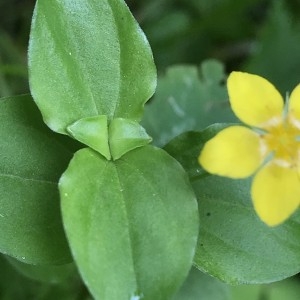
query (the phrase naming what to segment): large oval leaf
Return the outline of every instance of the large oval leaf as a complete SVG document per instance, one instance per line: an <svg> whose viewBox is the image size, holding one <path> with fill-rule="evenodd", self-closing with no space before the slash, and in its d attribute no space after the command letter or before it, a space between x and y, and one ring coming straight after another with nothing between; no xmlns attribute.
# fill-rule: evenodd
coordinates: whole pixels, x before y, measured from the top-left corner
<svg viewBox="0 0 300 300"><path fill-rule="evenodd" d="M0 101L0 117L1 121L0 132L1 141L0 146L0 227L0 251L28 263L39 264L58 264L69 262L71 258L68 246L63 229L62 224L59 203L59 196L57 182L72 156L72 150L77 147L69 146L71 139L61 136L57 140L57 135L50 131L43 123L40 115L30 96L20 96L22 97L8 98Z"/></svg>
<svg viewBox="0 0 300 300"><path fill-rule="evenodd" d="M196 267L229 283L265 283L279 280L292 275L300 271L300 212L296 213L293 217L282 225L274 228L267 227L256 215L251 201L250 192L251 180L237 180L209 175L197 164L197 158L204 143L227 125L219 125L210 127L202 132L192 132L186 133L176 138L166 146L165 150L178 159L188 172L198 199L201 224L195 260Z"/></svg>
<svg viewBox="0 0 300 300"><path fill-rule="evenodd" d="M141 118L143 105L153 93L156 85L156 72L150 47L144 35L123 0L38 0L36 6L32 24L29 49L29 64L31 92L44 117L46 124L55 131L67 134L66 127L83 118L99 115L107 115L109 120L115 117L127 118L137 121Z"/></svg>
<svg viewBox="0 0 300 300"><path fill-rule="evenodd" d="M115 162L107 161L91 149L84 149L77 152L60 181L60 189L62 201L62 209L64 224L74 258L84 280L96 299L107 300L137 299L150 300L166 300L177 290L187 274L191 266L198 232L198 217L196 200L189 184L185 173L179 164L162 150L146 146L131 151Z"/></svg>

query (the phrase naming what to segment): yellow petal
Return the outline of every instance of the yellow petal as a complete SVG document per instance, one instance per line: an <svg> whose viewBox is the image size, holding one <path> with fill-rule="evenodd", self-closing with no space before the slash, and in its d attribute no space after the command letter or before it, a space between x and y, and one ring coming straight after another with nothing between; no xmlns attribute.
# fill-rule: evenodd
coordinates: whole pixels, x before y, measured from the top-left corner
<svg viewBox="0 0 300 300"><path fill-rule="evenodd" d="M271 226L275 226L280 224L290 217L293 212L297 209L300 203L300 182L296 169L281 166L274 163L270 163L259 171L254 178L251 192L255 210L262 221Z"/></svg>
<svg viewBox="0 0 300 300"><path fill-rule="evenodd" d="M241 72L232 72L227 81L227 86L232 109L238 118L245 123L249 125L264 128L265 124L273 121L282 116L284 102L280 94L270 82L260 76Z"/></svg>
<svg viewBox="0 0 300 300"><path fill-rule="evenodd" d="M292 92L289 98L289 115L296 119L300 122L300 84L296 86L296 87Z"/></svg>
<svg viewBox="0 0 300 300"><path fill-rule="evenodd" d="M263 156L261 152L260 145L259 135L247 128L242 126L231 126L221 131L213 138L206 143L199 157L199 162L205 170L213 174L234 178L244 178L249 176L255 172L262 162Z"/></svg>

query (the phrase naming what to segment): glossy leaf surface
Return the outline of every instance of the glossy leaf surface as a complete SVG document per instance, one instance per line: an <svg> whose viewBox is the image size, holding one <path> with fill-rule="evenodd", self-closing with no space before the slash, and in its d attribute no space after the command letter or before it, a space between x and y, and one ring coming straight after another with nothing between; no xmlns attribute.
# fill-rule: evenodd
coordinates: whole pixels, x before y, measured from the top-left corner
<svg viewBox="0 0 300 300"><path fill-rule="evenodd" d="M107 115L98 115L100 116L90 117L84 118L79 120L67 127L67 131L77 140L83 143L103 155L106 159L111 160L111 155L109 147L109 141L108 124Z"/></svg>
<svg viewBox="0 0 300 300"><path fill-rule="evenodd" d="M109 121L113 118L121 117L138 121L143 111L143 106L153 93L156 85L156 72L150 47L143 33L123 0L38 0L35 9L32 25L29 49L29 63L31 91L47 125L56 132L67 134L66 128L78 120L99 115L107 115Z"/></svg>
<svg viewBox="0 0 300 300"><path fill-rule="evenodd" d="M243 180L236 180L210 175L203 170L197 163L197 158L205 142L212 137L226 125L215 125L201 132L192 132L181 135L168 144L165 149L183 165L188 173L199 203L200 230L197 249L194 261L198 268L229 283L265 283L280 280L299 272L300 248L300 215L299 211L289 220L282 225L274 228L270 228L260 221L254 211L250 195L251 179Z"/></svg>
<svg viewBox="0 0 300 300"><path fill-rule="evenodd" d="M167 300L178 289L191 267L198 230L198 217L196 201L185 173L179 164L163 150L148 145L131 151L115 162L106 160L91 149L84 149L77 152L60 181L60 190L62 201L62 209L65 228L75 261L84 280L95 298L103 300L140 299L148 299Z"/></svg>
<svg viewBox="0 0 300 300"><path fill-rule="evenodd" d="M59 196L57 184L59 178L71 159L73 150L77 148L70 139L53 133L44 125L40 115L30 96L13 97L0 100L0 117L1 121L0 132L1 143L0 148L0 229L0 251L28 263L39 264L62 264L71 260L70 254L62 225L59 203Z"/></svg>
<svg viewBox="0 0 300 300"><path fill-rule="evenodd" d="M138 123L127 119L121 118L116 118L110 123L109 130L109 142L111 154L114 160L119 158L131 150L146 145L151 142L151 138L146 132L144 128Z"/></svg>

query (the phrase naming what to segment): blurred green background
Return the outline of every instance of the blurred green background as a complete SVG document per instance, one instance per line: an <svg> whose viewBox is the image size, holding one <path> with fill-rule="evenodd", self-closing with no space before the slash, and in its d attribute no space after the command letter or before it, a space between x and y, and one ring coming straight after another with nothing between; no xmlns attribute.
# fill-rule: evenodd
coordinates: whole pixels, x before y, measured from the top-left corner
<svg viewBox="0 0 300 300"><path fill-rule="evenodd" d="M273 82L283 95L293 89L296 84L300 83L300 0L244 0L240 1L234 0L126 0L127 3L146 34L151 45L160 78L163 78L166 71L169 67L180 64L193 65L197 67L205 60L213 58L222 62L227 73L233 70L247 71L261 75ZM0 0L0 97L29 93L27 69L27 49L31 18L35 0ZM189 279L175 300L235 300L239 299L250 300L293 300L300 299L300 286L298 277L270 286L245 286L238 288L232 288L198 271L193 270ZM87 292L83 287L83 297L78 296L78 289L65 282L61 285L43 285L16 275L12 268L5 259L0 257L0 300L7 299L88 299ZM37 289L42 296L37 296ZM77 276L73 282L78 280Z"/></svg>
<svg viewBox="0 0 300 300"><path fill-rule="evenodd" d="M151 44L159 73L163 72L168 66L176 64L193 64L198 65L207 58L216 58L225 64L227 73L233 70L243 70L263 75L273 82L283 93L290 91L300 80L300 0L245 0L241 1L227 0L127 0L128 5L145 32ZM4 96L28 92L26 61L26 55L31 17L35 0L0 0L0 95Z"/></svg>

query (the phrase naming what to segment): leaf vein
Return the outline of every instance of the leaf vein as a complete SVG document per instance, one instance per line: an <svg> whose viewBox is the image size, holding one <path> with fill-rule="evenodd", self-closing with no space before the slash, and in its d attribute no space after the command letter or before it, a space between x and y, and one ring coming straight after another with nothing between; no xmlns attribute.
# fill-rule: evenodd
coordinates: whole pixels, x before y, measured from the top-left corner
<svg viewBox="0 0 300 300"><path fill-rule="evenodd" d="M22 177L17 175L9 174L0 174L0 178L3 177L14 179L20 180L23 181L31 181L35 182L51 184L56 185L59 183L48 180L41 179L29 178Z"/></svg>

